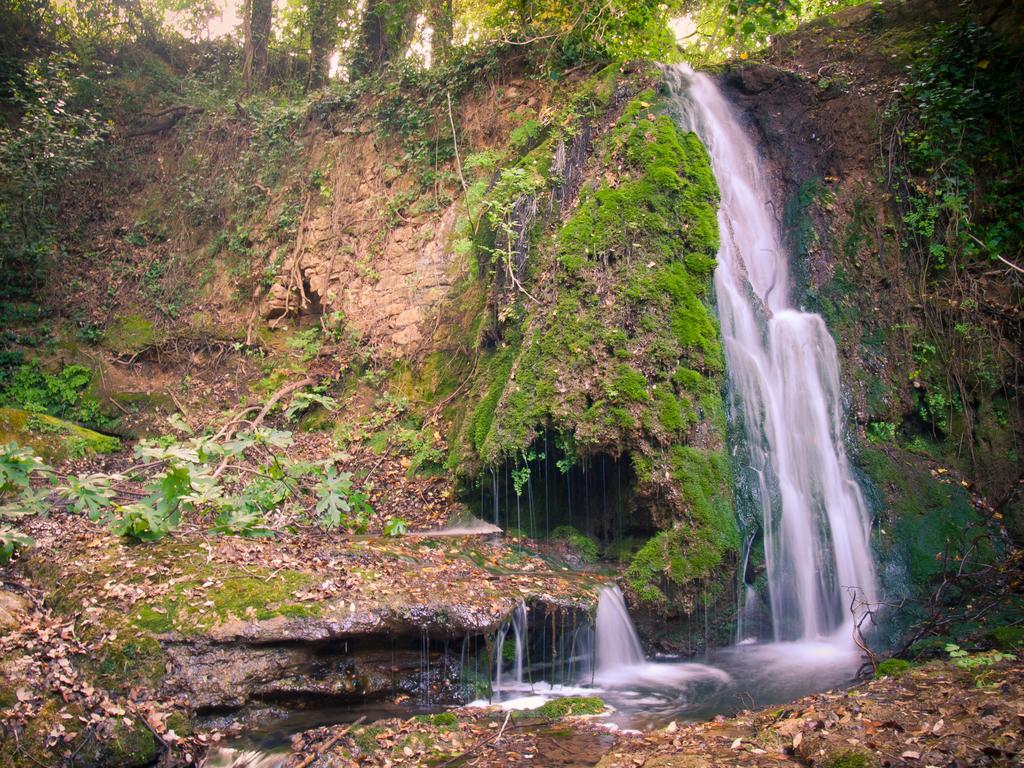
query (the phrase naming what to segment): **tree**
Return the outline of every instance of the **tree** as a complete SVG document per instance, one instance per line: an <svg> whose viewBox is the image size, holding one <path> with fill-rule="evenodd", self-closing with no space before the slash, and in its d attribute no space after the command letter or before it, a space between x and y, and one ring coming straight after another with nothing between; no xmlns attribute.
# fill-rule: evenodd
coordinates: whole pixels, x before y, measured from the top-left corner
<svg viewBox="0 0 1024 768"><path fill-rule="evenodd" d="M273 11L273 0L246 0L243 12L244 44L243 71L243 81L246 94L260 89L265 85L268 67L268 49Z"/></svg>
<svg viewBox="0 0 1024 768"><path fill-rule="evenodd" d="M338 0L309 0L308 11L308 18L310 41L309 71L307 81L307 88L311 90L322 87L328 80L331 55L337 38L339 6Z"/></svg>
<svg viewBox="0 0 1024 768"><path fill-rule="evenodd" d="M452 0L430 0L428 23L432 29L431 48L431 59L433 63L443 62L448 58L453 41L453 15Z"/></svg>
<svg viewBox="0 0 1024 768"><path fill-rule="evenodd" d="M356 79L380 70L388 62L404 54L412 39L422 0L367 0L364 14L361 23L359 41L351 66L351 78Z"/></svg>

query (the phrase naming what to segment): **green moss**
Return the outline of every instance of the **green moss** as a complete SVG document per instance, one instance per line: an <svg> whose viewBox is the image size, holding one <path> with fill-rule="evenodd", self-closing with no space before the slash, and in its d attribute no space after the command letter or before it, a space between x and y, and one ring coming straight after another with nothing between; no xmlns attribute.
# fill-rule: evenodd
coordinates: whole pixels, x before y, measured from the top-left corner
<svg viewBox="0 0 1024 768"><path fill-rule="evenodd" d="M865 750L853 748L832 752L826 755L821 761L816 763L823 768L875 768L879 763L873 754Z"/></svg>
<svg viewBox="0 0 1024 768"><path fill-rule="evenodd" d="M458 717L454 713L448 712L416 716L415 720L426 723L445 728L457 727L459 723Z"/></svg>
<svg viewBox="0 0 1024 768"><path fill-rule="evenodd" d="M606 709L604 702L598 697L565 697L553 699L538 708L527 711L528 715L550 719L557 719L568 716L593 715L603 713Z"/></svg>
<svg viewBox="0 0 1024 768"><path fill-rule="evenodd" d="M166 725L168 730L172 731L179 736L186 737L192 735L194 729L192 721L188 716L181 712L171 712L166 719Z"/></svg>
<svg viewBox="0 0 1024 768"><path fill-rule="evenodd" d="M163 650L158 641L143 634L132 635L123 631L116 641L109 642L102 646L87 664L92 668L99 682L112 689L117 689L145 682L155 686L161 681L166 671L165 656Z"/></svg>
<svg viewBox="0 0 1024 768"><path fill-rule="evenodd" d="M598 545L595 540L571 526L560 526L551 531L551 539L566 541L583 562L590 563L595 562L598 557Z"/></svg>
<svg viewBox="0 0 1024 768"><path fill-rule="evenodd" d="M644 375L627 364L619 364L611 380L611 385L608 390L609 398L633 402L643 402L649 400L647 389L647 380Z"/></svg>
<svg viewBox="0 0 1024 768"><path fill-rule="evenodd" d="M601 453L631 458L636 475L636 499L663 499L649 514L667 534L655 536L634 558L633 582L639 594L658 599L663 578L681 584L724 574L728 551L739 545L732 514L729 467L720 451L725 441L724 360L717 323L710 306L711 280L718 245L717 218L718 192L705 149L695 135L678 131L654 91L646 91L628 103L612 129L597 139L593 163L577 204L561 225L536 234L527 261L531 273L522 278L531 292L530 275L545 275L536 300L498 294L493 332L505 340L482 354L466 398L469 405L455 437L448 466L469 479L486 467L514 461L548 428L569 437L574 460Z"/></svg>
<svg viewBox="0 0 1024 768"><path fill-rule="evenodd" d="M34 413L14 408L0 408L0 443L12 442L31 448L49 463L58 464L69 458L80 458L86 455L112 453L121 450L121 443L116 437L108 436L46 414Z"/></svg>
<svg viewBox="0 0 1024 768"><path fill-rule="evenodd" d="M876 677L895 677L905 672L910 669L912 665L909 661L898 658L890 658L879 663L876 673Z"/></svg>
<svg viewBox="0 0 1024 768"><path fill-rule="evenodd" d="M322 608L318 604L296 602L292 593L309 585L314 580L310 574L296 571L277 572L273 579L266 581L256 571L254 576L226 576L218 587L208 592L208 600L213 606L205 606L203 611L195 611L183 594L188 590L198 588L207 577L202 576L194 580L184 580L175 584L173 593L158 603L139 605L133 615L134 627L156 634L174 631L189 634L205 630L232 617L239 619L266 620L276 616L301 617L318 615Z"/></svg>
<svg viewBox="0 0 1024 768"><path fill-rule="evenodd" d="M634 554L626 571L626 583L642 602L663 603L666 599L664 584L669 583L679 587L699 579L707 579L723 564L727 552L735 551L739 544L739 533L731 502L731 470L725 453L704 451L687 446L674 446L670 449L672 478L679 486L689 517L687 522L653 536Z"/></svg>
<svg viewBox="0 0 1024 768"><path fill-rule="evenodd" d="M115 727L113 738L108 742L104 744L106 753L104 765L114 768L133 768L150 764L156 759L158 750L156 739L150 730L137 719L132 717L130 724L125 723L125 718L119 718Z"/></svg>
<svg viewBox="0 0 1024 768"><path fill-rule="evenodd" d="M115 320L104 332L102 340L102 346L114 353L119 354L137 353L153 345L159 341L159 336L151 321L141 315L135 314L129 314Z"/></svg>
<svg viewBox="0 0 1024 768"><path fill-rule="evenodd" d="M381 748L376 739L377 736L385 732L386 728L375 726L367 726L356 729L353 733L353 740L364 755L373 755Z"/></svg>
<svg viewBox="0 0 1024 768"><path fill-rule="evenodd" d="M972 558L984 562L993 556L990 540L976 537L981 520L963 489L958 485L943 483L930 476L927 471L903 466L880 449L861 448L859 463L885 496L887 519L882 526L887 532L878 543L885 560L898 558L906 564L913 588L924 589L946 566L946 558L972 550Z"/></svg>

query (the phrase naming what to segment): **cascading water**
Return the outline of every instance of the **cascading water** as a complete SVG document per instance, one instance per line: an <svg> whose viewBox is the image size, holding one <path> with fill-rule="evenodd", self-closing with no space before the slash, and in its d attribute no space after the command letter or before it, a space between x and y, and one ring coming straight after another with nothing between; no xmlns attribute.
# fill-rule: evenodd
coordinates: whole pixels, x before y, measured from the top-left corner
<svg viewBox="0 0 1024 768"><path fill-rule="evenodd" d="M595 626L595 636L597 671L599 676L608 674L624 666L635 666L644 663L645 659L641 643L627 611L622 593L616 586L605 586L600 591Z"/></svg>
<svg viewBox="0 0 1024 768"><path fill-rule="evenodd" d="M732 416L744 429L751 468L758 479L774 640L850 638L853 618L848 607L855 595L860 605L876 600L877 585L869 538L869 519L864 499L850 468L843 444L838 352L821 316L797 310L791 305L787 258L754 147L712 79L683 65L668 72L683 126L696 132L707 146L722 197L718 217L721 241L714 284L732 394Z"/></svg>
<svg viewBox="0 0 1024 768"><path fill-rule="evenodd" d="M520 602L513 613L511 619L499 630L496 641L497 652L495 677L493 687L497 691L501 691L503 686L504 647L509 630L513 632L514 653L511 684L515 687L521 687L523 683L525 650L528 639L528 617L525 604ZM505 685L509 682L506 678Z"/></svg>

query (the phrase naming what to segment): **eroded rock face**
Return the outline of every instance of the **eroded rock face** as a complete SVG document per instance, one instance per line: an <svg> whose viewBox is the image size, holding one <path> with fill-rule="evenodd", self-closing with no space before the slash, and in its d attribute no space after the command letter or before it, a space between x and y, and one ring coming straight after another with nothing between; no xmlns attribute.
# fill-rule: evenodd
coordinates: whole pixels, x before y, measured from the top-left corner
<svg viewBox="0 0 1024 768"><path fill-rule="evenodd" d="M377 699L400 693L415 695L427 689L447 691L447 698L453 698L454 688L444 685L455 671L444 653L432 650L427 656L406 647L395 648L396 642L378 637L355 643L339 641L333 643L260 646L206 642L170 643L166 647L169 660L166 688L172 693L186 698L191 706L200 711L240 708L258 702L306 703L311 699L345 702Z"/></svg>
<svg viewBox="0 0 1024 768"><path fill-rule="evenodd" d="M395 209L394 197L404 194L411 183L404 179L389 180L385 159L378 154L371 139L352 140L346 137L327 147L335 166L330 180L332 192L330 203L311 196L307 202L296 249L289 255L265 303L263 313L272 320L287 314L344 312L347 324L361 336L371 338L396 355L414 350L430 333L424 326L447 296L455 276L455 265L447 244L458 213L454 205L440 211L408 219Z"/></svg>
<svg viewBox="0 0 1024 768"><path fill-rule="evenodd" d="M163 687L169 695L182 698L197 711L236 709L263 703L305 704L314 699L341 703L379 699L400 694L456 703L460 694L460 641L464 638L491 636L510 616L519 601L510 599L483 609L474 606L432 604L407 606L395 609L344 609L334 616L289 619L284 617L254 622L229 621L196 638L169 634L161 639L168 661ZM558 611L568 627L583 620L579 607L541 602L533 604L538 613Z"/></svg>

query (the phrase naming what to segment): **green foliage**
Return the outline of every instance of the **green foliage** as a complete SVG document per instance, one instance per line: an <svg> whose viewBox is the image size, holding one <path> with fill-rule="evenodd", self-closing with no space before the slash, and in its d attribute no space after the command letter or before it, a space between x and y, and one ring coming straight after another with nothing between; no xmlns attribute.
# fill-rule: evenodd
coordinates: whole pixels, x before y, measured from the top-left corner
<svg viewBox="0 0 1024 768"><path fill-rule="evenodd" d="M221 534L242 536L247 538L266 537L275 535L273 531L265 527L265 519L261 510L247 503L236 504L226 503L221 508L215 520L213 531Z"/></svg>
<svg viewBox="0 0 1024 768"><path fill-rule="evenodd" d="M295 332L286 342L288 347L297 352L303 362L307 362L315 358L319 353L323 343L321 329L318 325L306 330Z"/></svg>
<svg viewBox="0 0 1024 768"><path fill-rule="evenodd" d="M1002 661L1011 661L1017 659L1014 655L1003 651L995 650L973 654L963 649L959 645L950 643L944 647L952 663L960 669L973 670L991 666Z"/></svg>
<svg viewBox="0 0 1024 768"><path fill-rule="evenodd" d="M5 565L10 561L17 549L31 546L34 542L29 536L25 535L8 525L0 525L0 565Z"/></svg>
<svg viewBox="0 0 1024 768"><path fill-rule="evenodd" d="M914 64L898 110L907 117L898 134L904 155L902 196L905 234L931 270L943 270L954 261L960 264L1019 255L1024 244L1024 164L1003 138L1024 130L1021 94L1016 85L1016 59L989 30L970 21L954 25L941 25ZM950 146L958 147L955 153L948 152Z"/></svg>
<svg viewBox="0 0 1024 768"><path fill-rule="evenodd" d="M393 439L400 452L410 460L406 471L410 477L419 473L427 471L433 471L443 466L444 458L442 451L435 443L434 437L426 429L402 428L393 435Z"/></svg>
<svg viewBox="0 0 1024 768"><path fill-rule="evenodd" d="M119 515L112 519L111 530L118 535L141 542L149 542L156 541L164 537L173 528L168 514L163 514L149 503L139 502L120 508Z"/></svg>
<svg viewBox="0 0 1024 768"><path fill-rule="evenodd" d="M13 443L0 446L0 497L12 494L20 493L30 490L32 477L37 476L51 479L54 471L30 450Z"/></svg>
<svg viewBox="0 0 1024 768"><path fill-rule="evenodd" d="M385 523L384 530L385 536L394 537L404 536L408 531L408 524L403 518L391 518Z"/></svg>
<svg viewBox="0 0 1024 768"><path fill-rule="evenodd" d="M330 412L337 411L340 407L338 401L332 397L314 392L304 392L297 393L293 396L285 413L286 418L291 421L295 420L303 413L307 411L314 406L318 406Z"/></svg>
<svg viewBox="0 0 1024 768"><path fill-rule="evenodd" d="M1010 650L1024 647L1024 626L1001 626L992 630L992 636L997 646L1003 650Z"/></svg>
<svg viewBox="0 0 1024 768"><path fill-rule="evenodd" d="M749 54L766 46L778 35L794 30L800 24L858 3L860 0L706 0L693 7L693 18L696 23L696 29L692 37L684 41L684 46L691 59L714 61L738 54L745 60Z"/></svg>
<svg viewBox="0 0 1024 768"><path fill-rule="evenodd" d="M890 422L883 422L875 421L868 424L867 431L868 439L874 442L894 442L896 433L896 425Z"/></svg>
<svg viewBox="0 0 1024 768"><path fill-rule="evenodd" d="M552 49L558 66L567 68L580 62L645 58L668 61L676 55L674 36L668 28L668 21L681 7L680 2L659 3L652 0L597 2L590 0L554 0L543 3L524 3L511 0L495 0L486 11L486 26L498 34L515 39L539 39Z"/></svg>
<svg viewBox="0 0 1024 768"><path fill-rule="evenodd" d="M80 365L67 365L54 375L44 371L37 360L22 365L14 371L7 385L0 393L0 406L12 406L102 428L109 426L111 422L91 393L94 374L91 369Z"/></svg>
<svg viewBox="0 0 1024 768"><path fill-rule="evenodd" d="M79 70L75 57L65 51L51 51L45 57L20 62L8 71L10 76L4 86L7 118L0 127L0 278L0 294L11 295L11 291L32 287L46 258L53 223L55 193L67 179L90 165L106 129L95 110L95 103L87 96L92 84Z"/></svg>
<svg viewBox="0 0 1024 768"><path fill-rule="evenodd" d="M59 493L66 498L75 512L87 515L89 519L95 521L101 519L105 511L114 505L115 492L112 487L112 478L108 475L97 473L78 477L69 475L65 485L59 489Z"/></svg>

